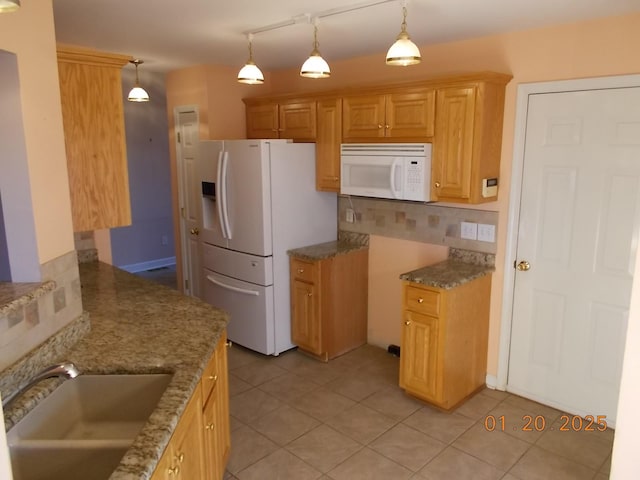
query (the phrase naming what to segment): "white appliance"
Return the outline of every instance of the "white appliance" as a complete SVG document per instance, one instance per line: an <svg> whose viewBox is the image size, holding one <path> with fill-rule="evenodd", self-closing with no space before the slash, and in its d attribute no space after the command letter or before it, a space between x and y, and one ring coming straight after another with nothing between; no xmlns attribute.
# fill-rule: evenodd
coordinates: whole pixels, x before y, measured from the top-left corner
<svg viewBox="0 0 640 480"><path fill-rule="evenodd" d="M431 167L431 144L417 143L405 144L341 144L341 194L415 201L430 201Z"/></svg>
<svg viewBox="0 0 640 480"><path fill-rule="evenodd" d="M315 144L290 143L286 140L227 140L221 141L200 141L199 165L202 182L203 228L201 235L203 250L203 300L228 312L231 320L227 328L229 340L266 355L276 355L295 346L291 343L289 261L286 250L334 240L337 235L337 197L336 193L318 192L315 188Z"/></svg>

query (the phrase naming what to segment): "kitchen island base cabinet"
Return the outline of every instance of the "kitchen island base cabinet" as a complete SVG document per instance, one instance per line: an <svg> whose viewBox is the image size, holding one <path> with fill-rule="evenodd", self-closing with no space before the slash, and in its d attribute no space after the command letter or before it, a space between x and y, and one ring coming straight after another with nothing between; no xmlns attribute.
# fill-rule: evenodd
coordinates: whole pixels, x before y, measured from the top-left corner
<svg viewBox="0 0 640 480"><path fill-rule="evenodd" d="M410 282L403 282L403 302L400 371L400 386L409 394L445 410L451 410L485 385L486 377L487 353L491 276L487 275L447 290Z"/></svg>
<svg viewBox="0 0 640 480"><path fill-rule="evenodd" d="M226 333L221 338L174 432L161 458L151 479L156 480L223 480L230 449L229 409L226 340Z"/></svg>
<svg viewBox="0 0 640 480"><path fill-rule="evenodd" d="M326 362L366 343L367 337L368 289L368 249L359 249L351 252L313 261L294 257L290 258L291 280L291 319L292 341L300 350Z"/></svg>

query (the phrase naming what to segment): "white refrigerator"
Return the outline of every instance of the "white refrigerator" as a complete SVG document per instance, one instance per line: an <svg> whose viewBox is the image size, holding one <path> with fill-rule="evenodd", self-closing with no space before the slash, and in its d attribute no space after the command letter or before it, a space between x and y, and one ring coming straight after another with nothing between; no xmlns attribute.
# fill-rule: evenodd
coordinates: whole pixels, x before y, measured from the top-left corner
<svg viewBox="0 0 640 480"><path fill-rule="evenodd" d="M289 262L286 250L334 240L337 236L337 197L336 193L318 192L315 188L315 145L279 140L200 141L198 166L202 183L203 230L201 235L203 252L202 296L205 301L228 312L231 316L227 330L230 341L267 355L276 355L295 346L291 341Z"/></svg>

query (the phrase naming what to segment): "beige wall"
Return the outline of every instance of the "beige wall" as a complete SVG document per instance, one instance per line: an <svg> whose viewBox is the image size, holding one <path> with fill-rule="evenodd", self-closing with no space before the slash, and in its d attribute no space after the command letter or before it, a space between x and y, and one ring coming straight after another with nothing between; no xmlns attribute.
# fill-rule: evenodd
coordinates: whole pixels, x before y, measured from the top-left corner
<svg viewBox="0 0 640 480"><path fill-rule="evenodd" d="M18 12L0 15L0 49L17 54L20 81L22 112L34 219L40 265L74 249L70 202L58 80L52 0L24 0Z"/></svg>
<svg viewBox="0 0 640 480"><path fill-rule="evenodd" d="M497 371L506 234L514 131L516 93L518 83L634 73L640 72L640 55L636 52L640 41L640 13L548 28L517 32L431 46L421 48L423 60L420 65L403 68L389 67L384 64L384 53L345 61L330 61L332 78L324 80L301 79L297 69L271 72L271 90L276 93L338 88L371 83L407 81L458 73L488 70L512 74L514 78L507 87L500 181L499 201L477 207L500 212L497 243L496 272L493 276L492 289L488 373L494 376ZM370 255L370 270L376 271L398 252L410 246L393 242L378 249ZM371 331L386 331L387 318L378 311L369 311L369 319ZM373 291L384 291L391 283L381 277L369 284ZM400 297L390 299L390 308L400 309ZM422 260L416 255L416 266Z"/></svg>

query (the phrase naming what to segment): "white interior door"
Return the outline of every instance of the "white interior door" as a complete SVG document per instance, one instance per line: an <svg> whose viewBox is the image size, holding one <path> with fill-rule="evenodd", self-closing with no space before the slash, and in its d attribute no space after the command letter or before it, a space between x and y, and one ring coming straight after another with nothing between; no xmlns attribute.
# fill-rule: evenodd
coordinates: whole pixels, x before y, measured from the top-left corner
<svg viewBox="0 0 640 480"><path fill-rule="evenodd" d="M615 424L616 410L634 264L638 241L640 202L640 87L529 95L516 263L520 266L515 278L508 380L508 390L574 413L584 415L606 415L609 424Z"/></svg>
<svg viewBox="0 0 640 480"><path fill-rule="evenodd" d="M198 143L198 113L196 109L178 107L176 111L177 145L176 150L177 154L179 193L180 225L182 249L181 253L183 278L183 293L200 298L200 288L201 260L199 236L201 225L201 191L197 165Z"/></svg>

